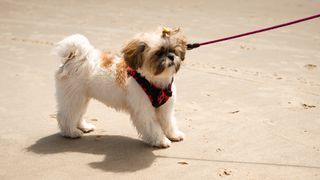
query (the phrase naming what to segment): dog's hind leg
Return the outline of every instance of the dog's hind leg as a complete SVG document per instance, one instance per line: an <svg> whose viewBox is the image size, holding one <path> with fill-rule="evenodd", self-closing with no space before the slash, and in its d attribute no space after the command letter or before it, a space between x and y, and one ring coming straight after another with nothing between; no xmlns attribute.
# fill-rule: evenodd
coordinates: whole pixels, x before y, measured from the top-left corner
<svg viewBox="0 0 320 180"><path fill-rule="evenodd" d="M90 62L90 61L97 53L86 37L82 35L76 34L68 37L59 42L56 48L56 52L61 61L62 64L56 73L55 80L56 78L56 93L58 108L57 118L60 129L63 136L74 138L80 137L85 132L91 131L95 128L94 125L88 123L83 119L83 115L86 111L88 103L90 98L88 98L86 85L92 68Z"/></svg>
<svg viewBox="0 0 320 180"><path fill-rule="evenodd" d="M95 125L92 124L87 122L83 117L79 122L78 124L78 128L80 129L85 133L91 132L92 131L96 129Z"/></svg>
<svg viewBox="0 0 320 180"><path fill-rule="evenodd" d="M87 96L83 95L79 92L70 92L66 93L66 92L57 91L57 95L58 109L57 118L60 130L61 130L61 134L66 137L75 138L77 138L83 135L83 131L86 132L90 131L94 129L94 125L92 125L88 123L83 119L83 115L86 111L88 105L89 99Z"/></svg>

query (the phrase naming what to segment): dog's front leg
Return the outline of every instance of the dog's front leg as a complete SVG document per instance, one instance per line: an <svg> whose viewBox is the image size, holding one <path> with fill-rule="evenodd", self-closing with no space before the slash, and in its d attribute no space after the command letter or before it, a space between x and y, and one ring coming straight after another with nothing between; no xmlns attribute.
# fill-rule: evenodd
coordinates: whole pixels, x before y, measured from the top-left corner
<svg viewBox="0 0 320 180"><path fill-rule="evenodd" d="M135 110L137 111L131 111L131 119L138 132L138 133L145 142L153 146L159 147L162 148L166 148L170 146L171 145L171 141L167 138L162 129L158 121L157 120L154 110L149 107L142 107L138 109Z"/></svg>
<svg viewBox="0 0 320 180"><path fill-rule="evenodd" d="M176 123L176 119L174 113L174 107L176 94L175 90L175 86L173 84L172 90L173 88L173 96L164 104L163 105L156 109L156 112L157 118L163 130L168 138L173 141L179 141L183 140L185 136L184 133L179 130Z"/></svg>

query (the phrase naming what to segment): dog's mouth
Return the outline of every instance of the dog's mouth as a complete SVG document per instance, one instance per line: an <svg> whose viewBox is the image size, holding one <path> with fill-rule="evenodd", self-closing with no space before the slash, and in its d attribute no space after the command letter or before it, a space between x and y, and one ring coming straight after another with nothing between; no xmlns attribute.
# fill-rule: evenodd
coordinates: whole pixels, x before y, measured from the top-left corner
<svg viewBox="0 0 320 180"><path fill-rule="evenodd" d="M168 65L168 67L171 67L175 65L175 63L174 62L170 62Z"/></svg>
<svg viewBox="0 0 320 180"><path fill-rule="evenodd" d="M173 73L177 73L180 67L180 63L178 62L173 61L169 60L171 61L162 60L158 65L154 67L154 75L158 75L164 72L165 71L171 72Z"/></svg>

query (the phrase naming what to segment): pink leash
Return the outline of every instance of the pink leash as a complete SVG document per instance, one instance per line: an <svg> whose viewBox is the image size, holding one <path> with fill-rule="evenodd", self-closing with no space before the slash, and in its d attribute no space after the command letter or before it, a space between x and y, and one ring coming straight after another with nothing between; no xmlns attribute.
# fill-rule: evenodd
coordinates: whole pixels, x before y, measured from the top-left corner
<svg viewBox="0 0 320 180"><path fill-rule="evenodd" d="M215 43L223 41L225 41L241 37L246 36L253 34L261 33L262 32L271 30L276 29L278 28L287 26L305 21L313 19L318 18L320 17L320 14L317 14L315 15L303 18L285 23L269 27L261 29L236 35L227 37L209 41L200 43L187 44L187 49L189 50L193 50L191 49L197 48L201 46Z"/></svg>

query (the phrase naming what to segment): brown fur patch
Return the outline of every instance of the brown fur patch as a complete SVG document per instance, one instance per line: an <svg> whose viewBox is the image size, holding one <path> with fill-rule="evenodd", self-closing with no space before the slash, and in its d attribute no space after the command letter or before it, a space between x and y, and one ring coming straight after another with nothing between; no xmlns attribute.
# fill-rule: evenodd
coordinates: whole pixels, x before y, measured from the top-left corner
<svg viewBox="0 0 320 180"><path fill-rule="evenodd" d="M187 43L187 41L185 37L181 35L178 37L177 38L177 45L178 45L175 50L177 54L181 59L183 61L185 58Z"/></svg>
<svg viewBox="0 0 320 180"><path fill-rule="evenodd" d="M112 55L109 54L105 52L102 52L101 55L101 61L100 65L101 67L106 69L110 67L111 66L113 62L113 58Z"/></svg>
<svg viewBox="0 0 320 180"><path fill-rule="evenodd" d="M127 67L128 67L125 61L122 58L121 62L116 65L116 81L120 87L125 88L128 76L127 73Z"/></svg>
<svg viewBox="0 0 320 180"><path fill-rule="evenodd" d="M147 44L144 42L139 41L141 40L136 40L134 39L127 43L123 49L122 50L123 56L125 61L127 65L136 70L137 69L142 66L143 62L143 53L147 47Z"/></svg>

